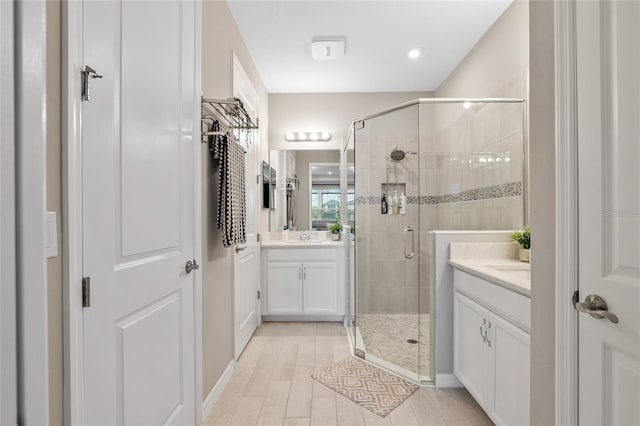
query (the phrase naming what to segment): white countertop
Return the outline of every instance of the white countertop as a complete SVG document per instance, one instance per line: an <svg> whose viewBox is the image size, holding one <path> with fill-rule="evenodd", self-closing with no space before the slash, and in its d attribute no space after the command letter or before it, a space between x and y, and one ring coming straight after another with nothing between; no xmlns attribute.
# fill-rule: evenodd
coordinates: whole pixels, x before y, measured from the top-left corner
<svg viewBox="0 0 640 426"><path fill-rule="evenodd" d="M510 290L528 297L531 296L530 265L531 264L514 259L495 258L493 259L470 259L463 258L459 259L450 259L449 263L456 268L489 281Z"/></svg>
<svg viewBox="0 0 640 426"><path fill-rule="evenodd" d="M272 248L294 248L298 249L303 248L333 248L343 246L343 241L321 240L304 241L290 240L266 240L261 242L261 247Z"/></svg>

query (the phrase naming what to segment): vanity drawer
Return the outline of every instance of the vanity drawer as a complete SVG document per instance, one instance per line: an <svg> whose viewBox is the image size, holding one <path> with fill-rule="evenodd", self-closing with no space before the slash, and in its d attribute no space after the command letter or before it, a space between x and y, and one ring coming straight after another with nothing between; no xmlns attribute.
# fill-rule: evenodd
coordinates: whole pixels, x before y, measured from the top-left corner
<svg viewBox="0 0 640 426"><path fill-rule="evenodd" d="M454 289L464 295L513 323L528 333L530 332L530 321L531 313L530 298L455 268L454 269Z"/></svg>
<svg viewBox="0 0 640 426"><path fill-rule="evenodd" d="M276 249L270 248L266 250L266 259L268 262L279 261L310 262L308 261L337 261L337 250L334 248L305 248L293 249L289 248L285 249Z"/></svg>

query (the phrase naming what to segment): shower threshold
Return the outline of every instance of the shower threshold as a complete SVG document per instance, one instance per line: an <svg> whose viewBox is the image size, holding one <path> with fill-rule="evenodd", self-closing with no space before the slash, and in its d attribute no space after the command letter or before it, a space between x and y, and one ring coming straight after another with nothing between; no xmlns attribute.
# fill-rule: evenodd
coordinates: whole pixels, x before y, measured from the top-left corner
<svg viewBox="0 0 640 426"><path fill-rule="evenodd" d="M390 373L401 377L411 382L421 386L430 386L434 384L431 376L427 375L419 375L415 372L379 357L367 351L366 345L363 339L359 327L355 327L355 337L353 334L353 328L349 327L348 332L353 355ZM364 353L364 357L357 355L357 352Z"/></svg>

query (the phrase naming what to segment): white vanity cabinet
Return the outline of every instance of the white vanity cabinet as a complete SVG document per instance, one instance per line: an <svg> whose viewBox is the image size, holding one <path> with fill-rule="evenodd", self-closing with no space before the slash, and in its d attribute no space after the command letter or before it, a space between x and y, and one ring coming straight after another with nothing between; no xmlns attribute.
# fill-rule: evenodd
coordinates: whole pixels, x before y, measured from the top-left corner
<svg viewBox="0 0 640 426"><path fill-rule="evenodd" d="M340 253L343 248L334 246L325 248L263 248L263 272L262 313L264 319L288 319L341 320L344 315L345 290L344 285L344 270L341 266Z"/></svg>
<svg viewBox="0 0 640 426"><path fill-rule="evenodd" d="M264 304L263 314L293 314L302 312L302 266L300 263L278 262L267 263L267 275L266 288L263 290Z"/></svg>
<svg viewBox="0 0 640 426"><path fill-rule="evenodd" d="M530 408L530 337L529 333L530 315L530 298L514 292L462 271L454 268L454 373L497 425L528 425Z"/></svg>

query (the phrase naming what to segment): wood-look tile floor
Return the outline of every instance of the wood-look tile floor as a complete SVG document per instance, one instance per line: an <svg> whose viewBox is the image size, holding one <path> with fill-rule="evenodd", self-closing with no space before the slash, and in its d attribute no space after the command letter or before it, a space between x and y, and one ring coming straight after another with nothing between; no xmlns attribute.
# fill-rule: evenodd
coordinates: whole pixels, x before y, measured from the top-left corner
<svg viewBox="0 0 640 426"><path fill-rule="evenodd" d="M236 371L204 423L206 425L282 425L286 426L375 425L406 426L423 425L440 426L494 425L465 389L455 389L421 388L384 419L376 415L312 379L310 375L316 370L323 368L350 355L349 345L345 330L340 323L320 322L265 322L256 331L239 359Z"/></svg>

